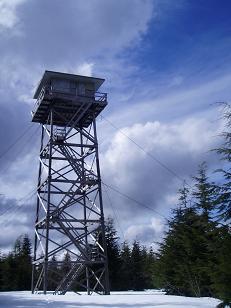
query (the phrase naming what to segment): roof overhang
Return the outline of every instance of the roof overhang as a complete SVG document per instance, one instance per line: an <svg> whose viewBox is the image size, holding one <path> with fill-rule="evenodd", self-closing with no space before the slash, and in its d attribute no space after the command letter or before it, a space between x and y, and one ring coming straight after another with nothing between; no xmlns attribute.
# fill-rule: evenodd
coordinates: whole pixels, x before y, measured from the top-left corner
<svg viewBox="0 0 231 308"><path fill-rule="evenodd" d="M36 99L38 98L39 94L41 91L43 86L48 84L48 82L52 79L56 78L59 79L63 79L80 82L85 83L93 83L95 88L95 91L97 91L101 85L102 85L105 80L105 79L93 77L78 75L66 73L56 72L52 71L48 71L46 70L41 80L40 81L36 90L33 98Z"/></svg>

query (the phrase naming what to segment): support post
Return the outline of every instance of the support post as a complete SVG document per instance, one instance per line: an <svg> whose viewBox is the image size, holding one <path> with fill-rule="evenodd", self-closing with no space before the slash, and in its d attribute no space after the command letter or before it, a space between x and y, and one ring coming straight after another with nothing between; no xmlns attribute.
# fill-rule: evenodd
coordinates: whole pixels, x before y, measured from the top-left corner
<svg viewBox="0 0 231 308"><path fill-rule="evenodd" d="M53 110L51 107L50 112L50 129L49 148L49 157L48 168L48 172L47 183L48 181L47 190L48 188L47 197L47 204L46 223L45 221L46 229L46 237L45 246L44 265L44 285L43 290L45 295L47 293L48 281L48 257L49 241L50 221L50 214L51 194L51 183L52 178L51 176L52 164L52 160L53 132Z"/></svg>
<svg viewBox="0 0 231 308"><path fill-rule="evenodd" d="M102 186L101 180L100 167L99 163L98 144L97 133L96 126L96 122L95 117L93 121L94 133L96 149L96 165L98 177L99 184L99 200L101 213L101 217L102 237L103 245L105 252L105 295L110 295L109 275L108 265L107 248L105 234L105 224L104 217L103 204L102 193L102 189L101 184Z"/></svg>

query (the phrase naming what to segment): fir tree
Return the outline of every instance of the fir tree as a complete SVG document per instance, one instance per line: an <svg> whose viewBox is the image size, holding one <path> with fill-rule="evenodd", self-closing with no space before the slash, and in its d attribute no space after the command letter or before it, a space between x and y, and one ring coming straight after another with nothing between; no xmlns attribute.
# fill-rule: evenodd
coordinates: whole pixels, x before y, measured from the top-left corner
<svg viewBox="0 0 231 308"><path fill-rule="evenodd" d="M195 205L197 210L202 213L206 220L209 220L212 211L214 210L217 198L218 198L217 191L217 187L214 183L210 183L207 174L207 165L204 161L203 163L199 165L198 175L194 177L193 177L195 184L194 183L195 188L192 194L195 199Z"/></svg>
<svg viewBox="0 0 231 308"><path fill-rule="evenodd" d="M57 260L55 255L53 255L51 261L49 262L48 277L49 284L48 285L48 289L54 291L56 288L60 279L59 268L57 264Z"/></svg>
<svg viewBox="0 0 231 308"><path fill-rule="evenodd" d="M71 268L71 258L69 252L67 251L64 256L62 265L60 271L62 276L63 276L69 272Z"/></svg>
<svg viewBox="0 0 231 308"><path fill-rule="evenodd" d="M157 269L157 258L151 246L147 254L146 262L145 273L147 277L148 284L147 288L154 289L158 288L160 287L158 279L158 276L156 275Z"/></svg>
<svg viewBox="0 0 231 308"><path fill-rule="evenodd" d="M2 261L2 265L1 263L2 269L1 267L2 277L1 290L4 291L11 291L18 290L17 271L17 267L14 253L12 252L10 252L7 256L6 255Z"/></svg>
<svg viewBox="0 0 231 308"><path fill-rule="evenodd" d="M120 271L119 271L121 264L120 254L118 240L117 232L114 226L114 223L112 218L108 218L106 221L105 226L105 234L107 250L108 259L109 275L110 286L111 290L120 290L120 282L121 280L120 275Z"/></svg>
<svg viewBox="0 0 231 308"><path fill-rule="evenodd" d="M14 246L13 251L11 252L1 260L1 271L2 275L1 284L1 289L9 291L12 290L29 290L31 286L31 244L28 236L24 235L16 239Z"/></svg>
<svg viewBox="0 0 231 308"><path fill-rule="evenodd" d="M180 189L179 190L179 200L178 204L179 202L179 207L183 208L187 208L189 205L189 190L186 186L184 182L184 186Z"/></svg>
<svg viewBox="0 0 231 308"><path fill-rule="evenodd" d="M218 218L222 221L228 221L230 224L231 214L231 169L230 165L231 161L231 131L230 133L231 125L231 105L225 103L224 107L223 116L226 123L227 130L223 132L222 136L224 139L223 145L216 149L214 149L220 156L220 157L225 163L225 168L221 169L215 171L220 172L224 180L224 181L219 187L219 193L220 191L219 197L217 200L217 207L219 214Z"/></svg>
<svg viewBox="0 0 231 308"><path fill-rule="evenodd" d="M227 305L231 305L231 261L230 263L231 257L231 234L228 226L222 226L218 228L219 236L218 240L213 244L213 248L215 252L216 258L215 262L213 262L212 266L211 277L213 285L214 292L214 296L219 298L223 300L223 306Z"/></svg>
<svg viewBox="0 0 231 308"><path fill-rule="evenodd" d="M25 234L23 238L21 240L20 247L20 251L17 259L18 265L17 263L18 269L18 285L20 290L29 290L31 286L31 268L32 270L31 261L31 243L29 238L27 234Z"/></svg>
<svg viewBox="0 0 231 308"><path fill-rule="evenodd" d="M153 260L146 247L144 246L143 245L141 252L142 263L143 281L143 289L148 289L152 288L152 274L151 272L152 268L152 264Z"/></svg>
<svg viewBox="0 0 231 308"><path fill-rule="evenodd" d="M139 242L138 241L134 241L133 243L131 255L131 285L132 289L137 291L142 290L145 288L144 279L143 267L143 263L142 254Z"/></svg>
<svg viewBox="0 0 231 308"><path fill-rule="evenodd" d="M214 224L208 221L208 207L200 207L200 200L208 200L202 195L202 199L199 198L200 194L199 193L200 186L195 187L199 187L197 191L198 195L196 206L192 207L186 203L184 208L180 207L173 211L173 217L169 222L169 229L163 242L160 246L159 259L159 267L161 275L161 280L166 290L170 294L174 294L190 296L210 296L212 293L212 284L210 276L209 260L211 256L211 250L209 244L215 236L213 232L215 227ZM186 198L180 190L180 204ZM196 212L199 210L202 214Z"/></svg>
<svg viewBox="0 0 231 308"><path fill-rule="evenodd" d="M119 272L120 274L120 289L123 290L128 290L132 288L131 285L131 251L127 242L125 242L122 244L122 248L120 252L121 264Z"/></svg>
<svg viewBox="0 0 231 308"><path fill-rule="evenodd" d="M207 258L208 266L208 272L212 285L212 291L215 296L225 300L226 303L231 300L230 282L231 276L231 269L230 265L231 249L230 243L231 237L229 228L226 226L219 225L211 219L215 216L210 214L216 205L219 204L219 210L220 214L225 207L226 208L225 213L227 219L227 210L226 205L222 205L224 200L221 193L222 187L221 189L213 183L209 183L208 178L206 175L206 165L204 164L200 170L199 177L195 177L196 181L197 192L198 208L202 210L202 223L207 226L206 233L208 252ZM227 192L226 189L225 197ZM219 203L216 201L219 200Z"/></svg>

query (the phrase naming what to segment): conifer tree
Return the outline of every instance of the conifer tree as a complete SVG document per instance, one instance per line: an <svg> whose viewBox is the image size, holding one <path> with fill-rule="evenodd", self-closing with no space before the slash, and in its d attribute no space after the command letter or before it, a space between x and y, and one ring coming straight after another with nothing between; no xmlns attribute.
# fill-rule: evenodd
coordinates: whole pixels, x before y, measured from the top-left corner
<svg viewBox="0 0 231 308"><path fill-rule="evenodd" d="M212 293L212 286L209 269L208 262L211 253L209 245L208 245L212 238L212 234L210 229L214 227L213 225L208 225L209 223L207 219L208 208L206 206L205 211L206 215L197 213L197 209L199 209L200 203L199 192L195 190L198 195L196 206L193 207L187 204L185 197L186 197L185 192L181 190L179 201L182 206L182 199L185 207L184 208L180 207L173 211L173 217L169 222L169 229L162 244L160 245L159 260L159 266L162 282L166 290L170 294L174 294L190 296L210 296ZM203 212L204 208L202 206L199 211ZM204 201L204 195L202 199Z"/></svg>
<svg viewBox="0 0 231 308"><path fill-rule="evenodd" d="M31 243L29 238L27 234L25 234L21 240L20 247L20 252L17 259L18 265L17 263L18 269L18 286L20 290L29 290L31 286L31 267L32 269L31 262Z"/></svg>
<svg viewBox="0 0 231 308"><path fill-rule="evenodd" d="M120 280L121 282L120 274L119 270L121 265L120 253L119 248L117 232L114 226L114 222L112 218L108 218L106 221L105 226L105 234L107 250L108 259L109 275L110 286L111 290L120 290Z"/></svg>
<svg viewBox="0 0 231 308"><path fill-rule="evenodd" d="M31 244L28 235L24 235L17 238L14 245L13 251L3 258L1 262L1 271L2 275L1 284L1 290L8 290L6 291L15 290L29 290L31 286Z"/></svg>
<svg viewBox="0 0 231 308"><path fill-rule="evenodd" d="M61 271L61 275L63 276L69 272L71 268L71 258L69 252L67 251L64 256L62 265L60 271Z"/></svg>
<svg viewBox="0 0 231 308"><path fill-rule="evenodd" d="M230 165L231 161L231 104L224 104L223 117L226 123L226 128L227 130L223 132L222 136L224 139L223 145L216 149L214 149L220 156L221 160L225 161L225 167L216 171L220 172L223 178L223 183L219 187L219 193L220 191L219 197L217 200L217 207L219 214L219 219L222 221L227 221L230 225L231 215L231 169Z"/></svg>
<svg viewBox="0 0 231 308"><path fill-rule="evenodd" d="M218 230L219 234L219 238L213 245L216 254L216 258L212 265L211 277L214 291L214 296L219 298L223 300L223 306L220 307L225 307L225 305L231 305L231 261L230 263L231 257L231 234L229 230L228 226L221 226Z"/></svg>
<svg viewBox="0 0 231 308"><path fill-rule="evenodd" d="M156 254L153 250L151 246L148 251L147 256L146 262L145 273L147 278L147 282L148 282L147 288L154 289L158 288L160 287L158 279L158 276L156 275L157 269L157 261Z"/></svg>
<svg viewBox="0 0 231 308"><path fill-rule="evenodd" d="M56 289L57 285L57 281L59 281L59 269L57 264L57 260L55 255L53 255L51 261L49 263L48 280L49 282L48 289L54 291Z"/></svg>
<svg viewBox="0 0 231 308"><path fill-rule="evenodd" d="M222 224L218 224L213 217L215 216L214 208L217 204L217 200L221 201L222 194L220 195L221 189L213 183L209 183L205 168L200 169L199 177L195 177L196 181L197 193L198 206L202 209L203 214L201 218L202 222L205 226L208 251L207 256L207 273L210 278L213 295L226 301L231 301L231 287L230 283L231 277L231 268L230 266L231 250L230 242L231 238L230 229L226 226ZM221 211L221 204L219 204L219 211Z"/></svg>
<svg viewBox="0 0 231 308"><path fill-rule="evenodd" d="M121 252L120 250L121 265L119 270L120 276L120 289L123 290L130 290L131 288L131 251L127 242L124 242L122 245Z"/></svg>
<svg viewBox="0 0 231 308"><path fill-rule="evenodd" d="M183 187L179 189L179 192L178 190L179 197L178 201L179 207L183 208L187 208L189 205L189 200L190 198L189 193L189 189L187 188L185 182L183 186Z"/></svg>
<svg viewBox="0 0 231 308"><path fill-rule="evenodd" d="M22 246L21 248L22 235L18 237L15 241L14 246L13 253L16 257L20 255L21 254L21 250Z"/></svg>
<svg viewBox="0 0 231 308"><path fill-rule="evenodd" d="M137 291L142 290L145 288L144 282L143 263L141 248L139 242L135 240L133 243L131 254L131 285L132 289Z"/></svg>
<svg viewBox="0 0 231 308"><path fill-rule="evenodd" d="M3 267L1 269L2 275L1 290L4 291L11 291L18 290L17 275L17 269L15 259L13 252L9 252L8 255L3 258L1 266Z"/></svg>
<svg viewBox="0 0 231 308"><path fill-rule="evenodd" d="M151 289L153 285L152 286L152 282L153 284L152 277L153 259L152 256L145 246L143 246L141 252L142 264L143 264L142 268L143 276L143 289Z"/></svg>
<svg viewBox="0 0 231 308"><path fill-rule="evenodd" d="M209 182L209 180L207 174L207 165L204 161L203 163L199 165L198 175L194 176L193 178L195 183L194 185L195 187L192 194L195 200L195 204L196 208L204 217L207 221L211 218L210 216L215 207L216 201L218 197L217 192L217 186L213 183Z"/></svg>

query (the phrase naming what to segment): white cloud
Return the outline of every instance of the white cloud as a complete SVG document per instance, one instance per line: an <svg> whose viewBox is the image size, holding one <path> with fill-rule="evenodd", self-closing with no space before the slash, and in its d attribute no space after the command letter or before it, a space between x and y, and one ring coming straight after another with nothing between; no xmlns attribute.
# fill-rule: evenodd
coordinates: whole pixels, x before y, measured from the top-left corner
<svg viewBox="0 0 231 308"><path fill-rule="evenodd" d="M213 137L219 133L220 129L218 126L216 131L214 131L214 125L206 119L192 117L178 123L170 124L162 123L158 121L152 122L148 122L144 124L138 123L128 127L126 127L117 132L112 139L107 150L103 155L104 159L105 168L111 170L115 173L119 172L125 168L134 167L134 164L138 161L149 160L150 163L156 165L157 163L149 158L145 152L151 153L162 161L166 157L166 164L171 161L171 155L175 160L177 155L189 157L187 155L198 156L202 156L210 149L215 141ZM135 141L139 146L143 148L143 151L128 139L130 138Z"/></svg>
<svg viewBox="0 0 231 308"><path fill-rule="evenodd" d="M61 63L68 63L74 66L76 62L85 60L89 57L94 56L102 57L109 54L114 55L123 48L138 42L142 36L147 30L148 24L153 15L153 1L147 0L133 0L110 2L106 0L96 0L89 2L70 0L64 6L62 2L50 1L41 3L40 1L25 1L17 11L17 4L24 2L22 0L6 1L2 2L2 13L7 15L1 20L5 26L12 27L16 24L17 20L20 19L20 29L23 35L13 40L6 40L7 46L17 47L17 54L24 58L27 62L39 62L51 65ZM15 49L8 50L11 54L15 54Z"/></svg>
<svg viewBox="0 0 231 308"><path fill-rule="evenodd" d="M148 122L144 124L137 123L129 127L124 128L123 131L129 138L119 132L112 137L106 149L101 155L101 161L103 181L113 187L117 187L119 191L152 208L154 210L168 217L170 209L176 205L176 192L182 186L184 178L191 183L191 175L195 175L199 163L205 160L212 165L218 164L218 159L213 152L212 154L209 150L215 147L219 138L213 138L219 131L219 126L215 132L213 124L208 120L201 118L190 118L178 123L170 124L156 122ZM129 224L127 217L132 212L134 220L139 219L141 212L143 221L151 211L135 203L112 192L113 194L113 201L119 212L120 218L128 228ZM129 137L145 150L143 151L130 141ZM175 177L168 169L177 174L179 178ZM150 153L155 159L150 158L145 152ZM161 162L162 166L156 161L157 160Z"/></svg>
<svg viewBox="0 0 231 308"><path fill-rule="evenodd" d="M17 6L26 1L24 0L0 0L0 32L6 29L11 29L14 27L15 27L19 20L18 19L16 11L17 10Z"/></svg>
<svg viewBox="0 0 231 308"><path fill-rule="evenodd" d="M109 107L113 110L113 103L116 103L117 109L110 116L110 120L118 126L131 125L135 122L145 123L150 120L153 121L156 119L167 123L171 122L188 117L203 117L214 121L214 129L217 126L215 122L219 118L218 109L213 107L212 104L219 101L230 101L230 92L231 74L226 74L224 75L220 75L215 78L205 80L201 83L195 83L175 89L169 89L168 86L159 86L155 79L148 83L140 83L137 91L132 92L134 87L130 83L126 92L127 93L133 93L126 102L115 101L110 103ZM142 93L142 89L146 89L146 93Z"/></svg>
<svg viewBox="0 0 231 308"><path fill-rule="evenodd" d="M209 151L216 146L220 141L217 136L221 131L223 126L222 122L215 123L206 118L193 116L177 122L167 123L158 121L134 124L121 129L126 135L122 134L118 131L115 133L106 131L103 127L107 127L106 122L99 122L100 130L103 134L100 139L104 141L103 146L100 146L101 152L100 159L103 182L109 185L122 193L122 196L109 187L109 191L113 206L117 211L118 218L124 230L126 240L133 241L135 238L148 245L152 244L153 248L158 248L152 243L155 241L160 241L164 231L164 221L163 217L169 217L170 210L176 206L178 201L177 190L181 188L183 183L183 179L186 179L187 183L191 184L191 176L196 174L199 163L206 160L209 166L214 170L219 163L218 158L215 153ZM174 172L182 179L181 181L148 155L145 152L149 153ZM106 213L111 213L107 203L107 198L105 198L105 205ZM128 139L130 138L145 150L143 151ZM126 195L139 202L139 204L126 197ZM107 134L111 137L105 142Z"/></svg>
<svg viewBox="0 0 231 308"><path fill-rule="evenodd" d="M92 76L92 75L94 64L92 63L85 62L83 63L77 67L76 73L80 75L91 76Z"/></svg>
<svg viewBox="0 0 231 308"><path fill-rule="evenodd" d="M103 78L113 79L113 84L124 83L124 77L121 73L125 65L127 73L129 64L124 62L117 56L120 51L129 46L138 44L146 31L153 14L153 0L133 0L110 2L106 0L94 0L90 2L83 2L71 0L64 4L53 1L45 1L41 5L41 1L9 0L0 0L0 19L5 28L20 31L21 35L16 37L7 36L0 32L1 43L0 52L0 78L1 82L0 91L5 95L11 91L21 102L29 103L29 98L45 69L68 72L86 75L98 75ZM120 68L117 79L115 69Z"/></svg>
<svg viewBox="0 0 231 308"><path fill-rule="evenodd" d="M39 139L38 135L39 133L37 124L36 126L29 130L24 139L18 143L19 148L16 146L12 148L12 157L9 162L7 159L1 167L1 171L0 182L1 189L8 198L16 199L18 200L23 197L28 196L31 192L36 190L36 181L38 169L36 167L39 161L38 159Z"/></svg>
<svg viewBox="0 0 231 308"><path fill-rule="evenodd" d="M125 237L130 243L135 240L141 241L140 242L144 245L151 245L151 246L156 248L155 242L160 242L163 236L165 229L165 221L162 219L154 217L151 218L151 219L144 224L144 223L132 225L128 227L125 233Z"/></svg>

